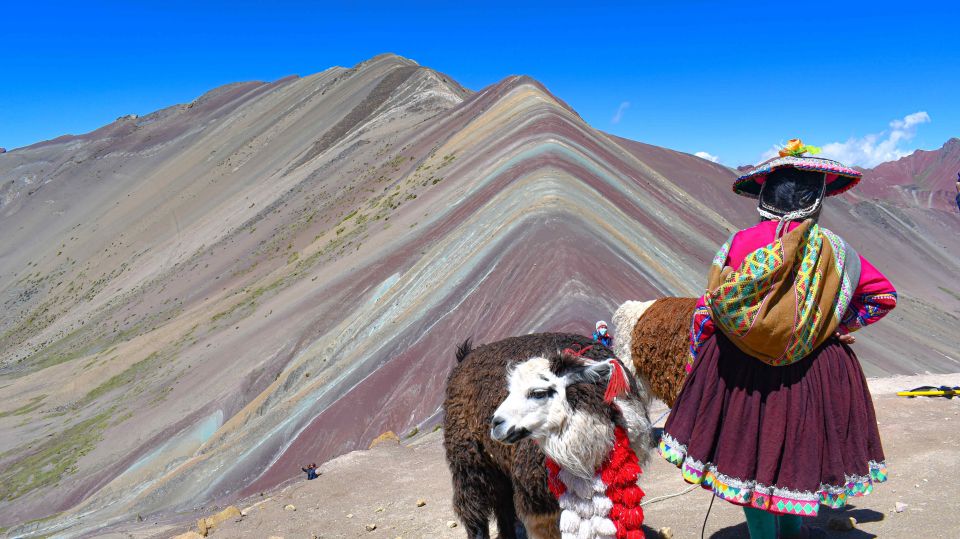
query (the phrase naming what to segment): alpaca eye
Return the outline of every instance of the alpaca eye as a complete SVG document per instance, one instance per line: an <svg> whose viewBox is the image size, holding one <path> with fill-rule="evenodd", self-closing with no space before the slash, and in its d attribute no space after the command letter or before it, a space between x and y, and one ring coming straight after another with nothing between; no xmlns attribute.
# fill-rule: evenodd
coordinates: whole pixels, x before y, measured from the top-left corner
<svg viewBox="0 0 960 539"><path fill-rule="evenodd" d="M537 389L529 391L527 395L528 398L536 400L541 400L546 399L552 396L554 391L551 387L546 389Z"/></svg>

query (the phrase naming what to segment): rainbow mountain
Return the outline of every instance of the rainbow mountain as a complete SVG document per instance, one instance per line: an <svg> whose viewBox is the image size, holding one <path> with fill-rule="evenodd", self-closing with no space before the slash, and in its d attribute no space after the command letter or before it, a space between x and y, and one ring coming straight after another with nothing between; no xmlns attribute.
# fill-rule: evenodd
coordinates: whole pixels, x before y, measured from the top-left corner
<svg viewBox="0 0 960 539"><path fill-rule="evenodd" d="M351 68L334 67L315 75L226 85L194 100L140 117L126 116L85 135L63 137L0 154L0 526L10 536L88 536L135 519L181 515L269 488L299 473L299 466L361 448L382 432L434 428L456 345L470 336L476 343L544 329L587 333L625 300L700 294L708 262L729 233L756 220L754 205L729 190L737 171L687 154L620 138L592 128L568 105L529 77L512 76L474 93L448 76L394 55L382 55ZM930 165L887 164L865 172L864 188L828 201L824 221L890 277L900 292L900 307L855 345L869 375L958 371L958 214L946 203L953 184L930 180ZM939 151L943 170L960 168L956 138Z"/></svg>

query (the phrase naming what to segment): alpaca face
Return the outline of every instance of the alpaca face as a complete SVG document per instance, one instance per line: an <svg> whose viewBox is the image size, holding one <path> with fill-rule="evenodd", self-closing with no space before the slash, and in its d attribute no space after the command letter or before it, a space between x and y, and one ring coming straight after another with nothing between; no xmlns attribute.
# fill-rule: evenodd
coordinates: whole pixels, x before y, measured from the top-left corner
<svg viewBox="0 0 960 539"><path fill-rule="evenodd" d="M515 443L528 437L543 443L553 436L557 436L581 414L575 413L567 400L567 387L576 383L606 380L610 368L607 363L588 364L560 375L553 373L548 358L535 357L518 364L508 372L508 395L495 412L491 422L491 438L504 443Z"/></svg>
<svg viewBox="0 0 960 539"><path fill-rule="evenodd" d="M543 440L551 431L560 429L569 412L569 408L564 397L567 381L551 372L548 359L536 356L517 365L508 372L508 396L495 412L491 424L491 438L506 443L515 443L527 437Z"/></svg>

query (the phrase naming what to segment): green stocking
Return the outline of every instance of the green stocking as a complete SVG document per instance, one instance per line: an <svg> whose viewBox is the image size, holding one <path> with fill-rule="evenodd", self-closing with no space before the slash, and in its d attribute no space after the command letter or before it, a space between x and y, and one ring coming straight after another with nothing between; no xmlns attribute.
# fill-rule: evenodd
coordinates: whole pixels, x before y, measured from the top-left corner
<svg viewBox="0 0 960 539"><path fill-rule="evenodd" d="M778 515L776 518L778 523L781 537L785 539L796 538L800 537L802 521L802 517L795 515Z"/></svg>
<svg viewBox="0 0 960 539"><path fill-rule="evenodd" d="M744 511L750 536L750 539L777 539L777 533L776 516L772 513L751 507L744 507Z"/></svg>

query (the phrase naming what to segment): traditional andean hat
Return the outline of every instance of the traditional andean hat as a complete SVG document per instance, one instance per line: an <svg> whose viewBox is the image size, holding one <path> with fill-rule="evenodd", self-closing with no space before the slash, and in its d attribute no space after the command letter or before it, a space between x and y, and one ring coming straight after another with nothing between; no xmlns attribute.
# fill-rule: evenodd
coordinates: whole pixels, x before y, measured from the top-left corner
<svg viewBox="0 0 960 539"><path fill-rule="evenodd" d="M825 196L830 196L842 193L856 185L861 179L862 173L839 162L825 158L804 156L805 152L815 154L820 152L819 148L803 144L799 139L791 139L786 146L780 149L779 156L763 162L736 180L733 186L733 191L738 194L752 198L758 198L763 184L770 173L781 168L792 167L800 170L821 172L825 174L826 183Z"/></svg>

